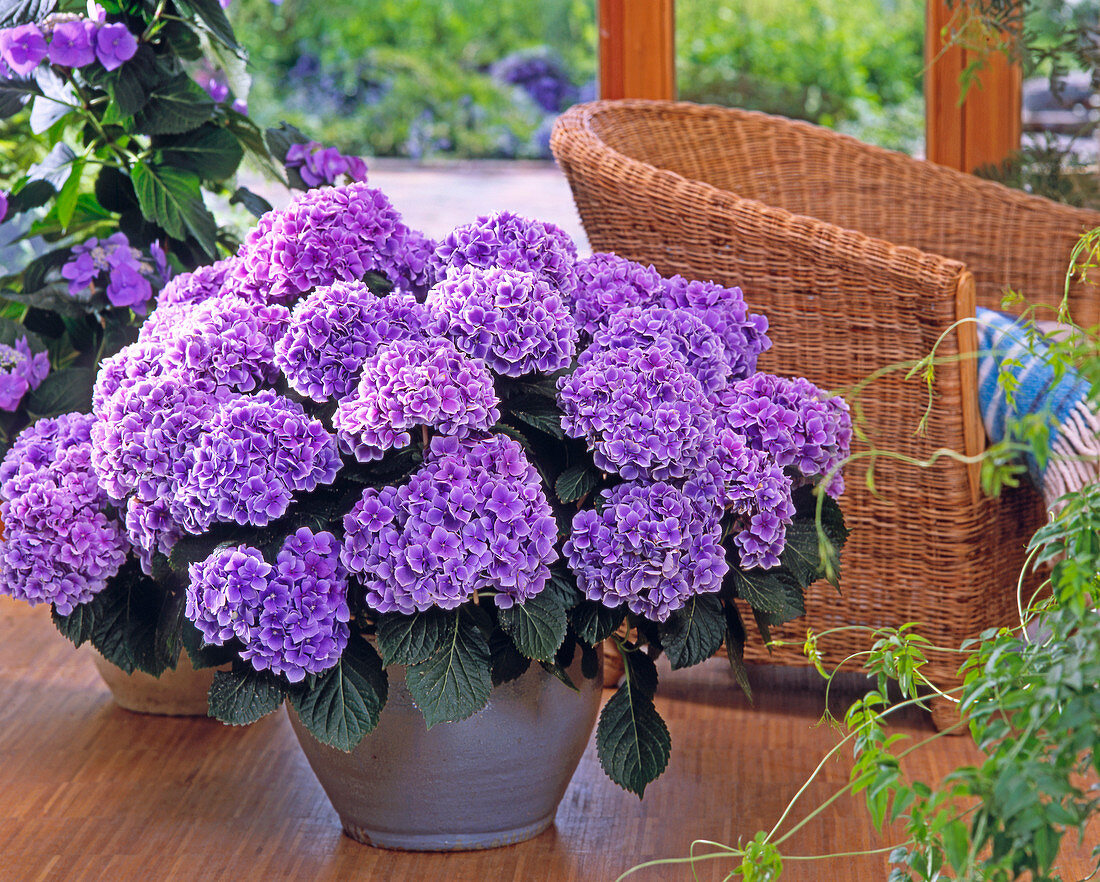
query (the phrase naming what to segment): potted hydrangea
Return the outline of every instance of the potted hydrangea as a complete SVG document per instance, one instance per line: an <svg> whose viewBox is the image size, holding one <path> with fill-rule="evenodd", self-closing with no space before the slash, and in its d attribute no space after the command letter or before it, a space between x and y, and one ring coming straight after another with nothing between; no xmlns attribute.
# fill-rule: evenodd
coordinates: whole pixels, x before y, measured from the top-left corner
<svg viewBox="0 0 1100 882"><path fill-rule="evenodd" d="M582 259L563 230L506 212L476 219L437 243L406 226L382 192L361 182L311 192L264 216L233 258L177 279L163 294L136 342L102 364L95 391L90 462L148 572L181 587L161 613L196 652L229 652L233 668L216 673L209 697L210 714L232 725L253 722L289 700L291 724L349 833L362 841L413 848L485 847L531 837L549 824L597 717L603 641L612 638L626 674L601 714L596 740L602 766L614 781L639 794L667 765L671 739L653 704L656 655L664 651L676 668L700 663L724 645L737 672L746 635L741 612L750 607L763 629L801 614L803 588L834 570L846 534L836 502L850 436L847 407L806 381L757 373L757 358L769 345L764 317L750 313L738 289L672 277L608 254Z"/></svg>

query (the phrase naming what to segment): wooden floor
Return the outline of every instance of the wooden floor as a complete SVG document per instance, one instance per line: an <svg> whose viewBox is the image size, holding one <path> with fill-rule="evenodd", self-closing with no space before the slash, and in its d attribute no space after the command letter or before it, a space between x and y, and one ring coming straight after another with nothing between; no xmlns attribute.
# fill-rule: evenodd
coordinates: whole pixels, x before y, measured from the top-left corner
<svg viewBox="0 0 1100 882"><path fill-rule="evenodd" d="M54 633L47 614L0 597L0 880L292 880L364 879L406 882L522 880L526 882L604 882L645 859L686 856L693 838L735 842L773 824L786 803L837 736L826 727L815 727L822 708L822 690L806 677L772 669L756 669L757 705L749 708L719 660L663 678L658 704L673 733L671 766L641 801L612 785L601 773L591 744L558 812L556 826L528 843L491 851L435 855L374 850L342 836L335 816L297 746L283 711L245 729L232 729L205 718L170 719L131 714L115 707L88 658ZM841 802L787 845L789 854L815 854L883 846L855 799ZM866 882L887 876L883 857L790 863L783 879ZM934 780L958 763L979 758L961 739L940 739L934 750L908 766L910 773ZM818 801L847 779L848 759L831 763L808 796ZM692 879L689 869L665 866L633 875L639 881ZM1090 843L1062 862L1066 880L1083 879ZM698 879L723 879L732 865L719 860L698 866ZM900 728L915 735L932 731L929 721L915 713Z"/></svg>

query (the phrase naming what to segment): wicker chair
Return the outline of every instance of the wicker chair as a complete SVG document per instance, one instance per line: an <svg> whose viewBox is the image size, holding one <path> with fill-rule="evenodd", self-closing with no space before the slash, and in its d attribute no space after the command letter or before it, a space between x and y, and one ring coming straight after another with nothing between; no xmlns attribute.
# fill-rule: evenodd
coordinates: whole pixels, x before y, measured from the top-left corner
<svg viewBox="0 0 1100 882"><path fill-rule="evenodd" d="M1062 292L1071 249L1084 230L1100 226L1100 214L1066 207L872 146L809 124L738 110L671 102L607 101L575 106L559 119L552 138L553 152L567 176L592 248L653 264L663 273L740 285L750 305L769 316L773 346L760 365L773 373L803 375L825 388L847 390L883 367L924 357L956 319L974 315L975 302L996 309L1007 287L1040 302L1055 303ZM895 625L914 620L935 643L950 646L1015 618L1016 584L1028 538L1045 516L1036 494L1026 487L994 499L982 496L977 468L942 458L930 469L879 459L874 470L875 495L867 488L862 467L851 466L843 506L852 534L842 558L842 597L820 582L807 593L807 616L782 632L795 641L808 624L818 631L841 625ZM926 461L940 448L978 455L986 442L978 407L973 324L949 332L939 353L961 357L936 369L932 411L923 436L914 433L929 400L919 379L905 381L905 371L888 373L865 388L861 400L869 437L880 447ZM1079 286L1072 293L1074 316L1083 325L1097 323L1100 303L1095 286ZM824 642L827 659L837 664L868 645L864 637L850 633ZM777 648L771 655L757 642L746 652L749 660L806 664L797 648ZM934 654L928 669L932 678L947 687L956 681L957 655ZM951 718L947 704L933 710L939 724Z"/></svg>

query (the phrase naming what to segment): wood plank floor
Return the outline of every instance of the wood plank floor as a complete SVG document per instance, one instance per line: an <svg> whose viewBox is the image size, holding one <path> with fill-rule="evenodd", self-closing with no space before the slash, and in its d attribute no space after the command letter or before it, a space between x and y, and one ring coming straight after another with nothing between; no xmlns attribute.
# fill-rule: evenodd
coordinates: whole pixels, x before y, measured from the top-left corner
<svg viewBox="0 0 1100 882"><path fill-rule="evenodd" d="M670 767L641 801L612 785L601 773L591 744L564 799L553 828L528 843L490 851L440 855L379 851L342 837L336 817L299 750L283 712L245 729L232 729L202 718L172 719L131 714L115 707L89 659L54 633L47 614L0 597L0 880L391 880L395 882L493 882L497 880L605 882L645 859L686 856L693 838L733 842L771 824L837 735L816 724L822 708L822 689L801 673L764 668L753 671L759 698L753 708L739 695L720 660L663 678L658 704L672 731L674 748ZM856 800L842 800L787 844L790 855L846 851L891 844L876 835ZM788 863L787 882L861 882L886 878L883 857ZM958 764L979 759L962 739L943 739L906 768L929 781ZM1100 826L1093 825L1087 845L1065 853L1062 866L1066 880L1084 879L1090 846L1100 840ZM808 795L814 805L847 779L848 758L831 763ZM692 879L686 867L664 867L635 873L637 882ZM698 879L723 879L732 865L718 860L698 866ZM920 713L906 717L899 729L918 737L933 730Z"/></svg>

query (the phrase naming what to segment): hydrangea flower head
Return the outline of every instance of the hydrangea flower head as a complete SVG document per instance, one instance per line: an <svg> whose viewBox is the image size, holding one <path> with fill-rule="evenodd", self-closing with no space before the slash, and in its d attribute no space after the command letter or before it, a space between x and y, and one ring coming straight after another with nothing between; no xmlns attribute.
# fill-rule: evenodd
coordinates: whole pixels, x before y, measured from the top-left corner
<svg viewBox="0 0 1100 882"><path fill-rule="evenodd" d="M360 183L311 190L293 200L286 209L265 214L240 249L225 288L252 301L290 303L317 286L363 280L369 272L379 273L399 286L407 283L409 230L382 191Z"/></svg>
<svg viewBox="0 0 1100 882"><path fill-rule="evenodd" d="M318 288L295 306L288 329L276 343L274 360L297 392L319 402L333 398L344 399L355 390L363 364L381 345L399 340L423 339L430 317L429 311L410 294L396 293L383 297L373 294L366 285L356 282L342 282Z"/></svg>
<svg viewBox="0 0 1100 882"><path fill-rule="evenodd" d="M740 288L726 288L712 282L690 281L678 275L662 281L661 304L690 311L702 319L715 333L723 343L730 376L735 379L747 377L755 371L758 357L772 345L767 335L768 321L763 315L749 313Z"/></svg>
<svg viewBox="0 0 1100 882"><path fill-rule="evenodd" d="M51 602L61 615L69 615L76 606L87 602L103 590L125 561L129 547L120 522L109 513L106 496L99 487L92 467L89 429L93 417L83 414L66 414L54 419L42 419L23 431L0 465L0 516L5 526L0 544L0 591L33 604Z"/></svg>
<svg viewBox="0 0 1100 882"><path fill-rule="evenodd" d="M728 368L725 359L725 348L715 333L697 316L686 310L655 307L625 307L612 314L606 325L595 333L590 346L577 359L582 364L589 362L605 349L624 349L657 346L668 349L678 355L691 373L699 382L705 392L712 393L726 386Z"/></svg>
<svg viewBox="0 0 1100 882"><path fill-rule="evenodd" d="M480 360L468 358L449 341L439 337L421 340L400 340L381 346L364 362L361 377L355 394L341 401L332 420L342 444L362 462L380 458L387 449L404 447L411 442L410 430L418 426L428 426L445 435L465 437L473 433L486 431L500 419L492 377Z"/></svg>
<svg viewBox="0 0 1100 882"><path fill-rule="evenodd" d="M553 224L523 217L508 211L482 216L472 223L457 227L439 244L435 254L438 278L470 268L480 269L501 268L533 273L567 298L572 296L577 283L576 269L577 255L576 246L565 231Z"/></svg>
<svg viewBox="0 0 1100 882"><path fill-rule="evenodd" d="M507 376L519 376L535 371L549 373L569 365L575 353L577 338L576 327L559 293L532 273L501 269L468 269L444 279L429 293L427 302L435 315L434 331L455 343L463 352L485 361L492 370Z"/></svg>
<svg viewBox="0 0 1100 882"><path fill-rule="evenodd" d="M272 568L259 551L247 545L218 547L203 561L191 564L189 568L189 583L186 594L185 616L202 632L206 644L220 645L234 638L247 641L256 625L261 599L265 593Z"/></svg>
<svg viewBox="0 0 1100 882"><path fill-rule="evenodd" d="M125 233L119 232L102 241L93 237L72 248L70 260L61 267L61 275L69 281L69 294L76 299L87 300L92 296L94 284L106 273L105 294L114 306L128 306L140 313L144 312L144 304L152 295L151 278L164 274L158 272L160 268L144 260L141 252L131 247Z"/></svg>
<svg viewBox="0 0 1100 882"><path fill-rule="evenodd" d="M166 284L159 294L157 300L158 308L166 304L199 302L208 300L220 294L226 278L233 266L233 258L227 258L210 265L200 267L190 272L177 275Z"/></svg>
<svg viewBox="0 0 1100 882"><path fill-rule="evenodd" d="M178 491L181 507L177 520L187 532L202 534L214 521L263 526L285 514L297 491L312 492L318 485L332 483L342 464L335 440L318 420L309 417L298 404L268 389L251 396L235 395L223 400L210 423L184 455L187 472Z"/></svg>
<svg viewBox="0 0 1100 882"><path fill-rule="evenodd" d="M704 506L673 484L628 482L603 492L603 511L583 510L574 515L571 534L563 549L584 596L613 608L625 603L630 611L656 621L663 621L695 595L718 592L728 567L721 543L722 530L716 505Z"/></svg>
<svg viewBox="0 0 1100 882"><path fill-rule="evenodd" d="M25 336L15 341L15 345L0 344L0 410L14 412L27 392L37 388L49 373L50 367L47 352L32 353Z"/></svg>
<svg viewBox="0 0 1100 882"><path fill-rule="evenodd" d="M719 429L728 428L744 436L749 447L769 452L780 467L794 467L805 479L826 475L849 457L852 432L848 406L839 396L831 397L804 378L787 379L760 373L733 384L718 394L715 411ZM837 470L826 490L835 497L844 491L843 475Z"/></svg>
<svg viewBox="0 0 1100 882"><path fill-rule="evenodd" d="M451 609L470 599L478 590L494 591L497 607L505 608L533 597L544 588L557 553L554 548L557 526L537 473L516 441L498 434L475 440L435 436L423 467L404 486L365 490L359 502L346 516L342 559L349 571L359 574L370 607L380 612L410 613L436 606Z"/></svg>
<svg viewBox="0 0 1100 882"><path fill-rule="evenodd" d="M629 307L645 307L658 305L663 279L652 266L644 266L611 253L596 253L578 262L578 282L571 300L571 308L576 322L585 341L590 339L621 309Z"/></svg>
<svg viewBox="0 0 1100 882"><path fill-rule="evenodd" d="M646 348L602 349L558 382L558 402L563 413L561 426L570 436L587 440L593 452L593 462L602 470L616 472L629 481L643 476L658 479L682 478L701 466L714 425L710 404L698 380L689 371L682 358L668 347L650 346Z"/></svg>

